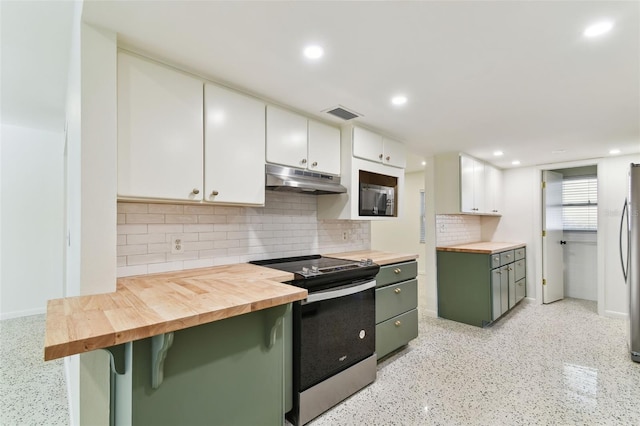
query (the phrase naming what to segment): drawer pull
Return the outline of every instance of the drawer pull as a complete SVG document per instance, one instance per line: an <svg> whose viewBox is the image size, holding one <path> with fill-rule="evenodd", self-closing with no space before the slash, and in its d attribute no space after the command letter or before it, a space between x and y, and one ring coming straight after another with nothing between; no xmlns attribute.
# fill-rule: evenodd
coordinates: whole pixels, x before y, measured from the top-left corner
<svg viewBox="0 0 640 426"><path fill-rule="evenodd" d="M512 256L508 254L507 253L506 258L510 258Z"/></svg>
<svg viewBox="0 0 640 426"><path fill-rule="evenodd" d="M499 257L494 257L494 261L499 261Z"/></svg>
<svg viewBox="0 0 640 426"><path fill-rule="evenodd" d="M401 273L401 269L400 268L396 268L395 270L394 268L394 273L397 274Z"/></svg>
<svg viewBox="0 0 640 426"><path fill-rule="evenodd" d="M400 327L401 325L401 321L397 320L398 321L394 321L396 322L394 323L396 327Z"/></svg>
<svg viewBox="0 0 640 426"><path fill-rule="evenodd" d="M395 290L394 288L394 292L397 294L400 294L401 293L401 289L400 288L396 288Z"/></svg>

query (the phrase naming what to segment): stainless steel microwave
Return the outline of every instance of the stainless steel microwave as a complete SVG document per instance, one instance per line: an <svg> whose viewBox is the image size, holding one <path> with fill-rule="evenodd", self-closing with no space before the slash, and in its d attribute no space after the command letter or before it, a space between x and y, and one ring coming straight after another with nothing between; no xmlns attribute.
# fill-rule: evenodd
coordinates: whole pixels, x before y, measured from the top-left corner
<svg viewBox="0 0 640 426"><path fill-rule="evenodd" d="M395 216L395 188L391 187L365 183L360 183L359 200L359 216Z"/></svg>

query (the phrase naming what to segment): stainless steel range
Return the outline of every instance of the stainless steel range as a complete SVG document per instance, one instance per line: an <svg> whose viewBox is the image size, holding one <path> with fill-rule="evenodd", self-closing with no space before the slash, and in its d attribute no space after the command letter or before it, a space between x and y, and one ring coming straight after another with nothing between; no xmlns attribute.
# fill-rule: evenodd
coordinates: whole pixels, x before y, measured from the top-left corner
<svg viewBox="0 0 640 426"><path fill-rule="evenodd" d="M305 301L295 303L293 309L293 408L287 415L288 420L297 425L305 424L331 407L374 381L376 377L375 332L375 279L380 267L369 259L358 262L314 255L309 256L258 261L250 263L294 273L294 280L288 283L307 289L310 294Z"/></svg>

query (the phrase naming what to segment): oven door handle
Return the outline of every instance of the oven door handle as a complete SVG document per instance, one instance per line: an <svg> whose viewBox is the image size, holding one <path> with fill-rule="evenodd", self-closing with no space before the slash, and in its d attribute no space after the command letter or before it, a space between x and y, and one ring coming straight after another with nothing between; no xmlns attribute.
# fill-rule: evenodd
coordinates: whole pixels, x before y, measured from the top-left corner
<svg viewBox="0 0 640 426"><path fill-rule="evenodd" d="M307 299L301 302L302 305L307 304L325 300L333 299L358 293L375 287L377 282L373 280L364 283L349 287L344 287L337 290L314 293L310 294Z"/></svg>

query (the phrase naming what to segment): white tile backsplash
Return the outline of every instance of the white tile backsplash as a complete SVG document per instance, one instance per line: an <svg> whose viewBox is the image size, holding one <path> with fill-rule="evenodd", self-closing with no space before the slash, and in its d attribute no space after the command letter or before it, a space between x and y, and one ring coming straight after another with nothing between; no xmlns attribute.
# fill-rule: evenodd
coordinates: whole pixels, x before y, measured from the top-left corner
<svg viewBox="0 0 640 426"><path fill-rule="evenodd" d="M311 195L266 191L265 207L237 207L170 204L118 203L118 276L126 276L245 262L259 259L370 249L370 221L317 220L317 196ZM171 254L171 240L177 234L183 239L184 253Z"/></svg>
<svg viewBox="0 0 640 426"><path fill-rule="evenodd" d="M471 243L481 241L481 217L469 215L436 215L436 246L442 246Z"/></svg>

